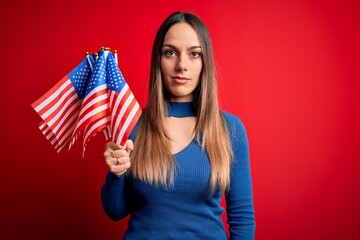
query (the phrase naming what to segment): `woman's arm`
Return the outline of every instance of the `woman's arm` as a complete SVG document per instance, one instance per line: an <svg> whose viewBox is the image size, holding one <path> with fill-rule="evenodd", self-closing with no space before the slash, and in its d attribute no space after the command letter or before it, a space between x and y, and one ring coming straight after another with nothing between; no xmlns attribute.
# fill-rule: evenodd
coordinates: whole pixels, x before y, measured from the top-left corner
<svg viewBox="0 0 360 240"><path fill-rule="evenodd" d="M105 183L102 188L101 195L102 204L103 208L106 213L113 221L117 221L125 217L129 214L129 209L126 190L126 178L125 174L118 177L112 173L108 172Z"/></svg>
<svg viewBox="0 0 360 240"><path fill-rule="evenodd" d="M231 166L230 187L226 195L227 212L230 235L230 240L247 239L254 239L255 231L255 223L252 190L252 186L250 166L248 142L245 128L240 119L232 115L228 115L227 120L227 124L233 150L234 158Z"/></svg>
<svg viewBox="0 0 360 240"><path fill-rule="evenodd" d="M129 214L129 210L128 201L126 197L128 195L126 189L126 178L125 174L126 170L130 167L130 151L133 150L133 142L130 140L128 140L124 147L114 143L110 143L106 144L104 154L105 161L109 168L109 171L106 177L106 180L101 192L102 205L106 213L111 219L115 221L119 220L123 218Z"/></svg>

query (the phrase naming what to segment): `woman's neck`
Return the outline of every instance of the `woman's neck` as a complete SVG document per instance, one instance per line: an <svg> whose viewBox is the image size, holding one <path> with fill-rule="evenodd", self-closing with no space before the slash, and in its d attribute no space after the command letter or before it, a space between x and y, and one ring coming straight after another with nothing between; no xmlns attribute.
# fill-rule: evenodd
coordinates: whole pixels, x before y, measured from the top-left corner
<svg viewBox="0 0 360 240"><path fill-rule="evenodd" d="M192 102L168 102L168 111L167 116L178 117L192 117L196 116L196 112L195 110Z"/></svg>

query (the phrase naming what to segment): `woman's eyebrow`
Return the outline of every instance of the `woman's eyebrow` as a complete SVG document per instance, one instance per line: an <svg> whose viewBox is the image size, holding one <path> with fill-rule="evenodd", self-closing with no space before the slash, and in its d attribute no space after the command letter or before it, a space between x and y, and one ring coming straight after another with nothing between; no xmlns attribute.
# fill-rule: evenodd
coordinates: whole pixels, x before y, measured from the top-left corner
<svg viewBox="0 0 360 240"><path fill-rule="evenodd" d="M168 44L164 44L162 48L166 48L167 47L175 50L178 51L178 50L174 45Z"/></svg>
<svg viewBox="0 0 360 240"><path fill-rule="evenodd" d="M196 48L200 48L201 50L201 46L193 46L189 48L189 50L196 49Z"/></svg>
<svg viewBox="0 0 360 240"><path fill-rule="evenodd" d="M178 48L171 44L165 44L164 43L163 48L166 47L168 47L172 48L176 50L178 50ZM201 48L201 46L192 46L188 48L188 50L192 50L198 48L202 49Z"/></svg>

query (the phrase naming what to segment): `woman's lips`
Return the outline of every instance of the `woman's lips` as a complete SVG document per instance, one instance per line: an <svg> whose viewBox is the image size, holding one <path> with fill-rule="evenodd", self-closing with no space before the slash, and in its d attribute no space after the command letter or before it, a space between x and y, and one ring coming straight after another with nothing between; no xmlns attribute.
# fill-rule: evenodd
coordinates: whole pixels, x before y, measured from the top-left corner
<svg viewBox="0 0 360 240"><path fill-rule="evenodd" d="M183 84L189 81L190 79L185 77L175 76L176 77L172 77L172 78L175 82L179 84Z"/></svg>

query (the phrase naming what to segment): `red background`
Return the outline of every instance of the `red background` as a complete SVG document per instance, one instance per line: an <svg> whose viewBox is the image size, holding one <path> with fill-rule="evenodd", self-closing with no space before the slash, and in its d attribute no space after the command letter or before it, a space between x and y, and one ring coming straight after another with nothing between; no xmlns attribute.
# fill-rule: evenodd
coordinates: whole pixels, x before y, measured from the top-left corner
<svg viewBox="0 0 360 240"><path fill-rule="evenodd" d="M358 1L303 1L299 0L269 1L199 1L80 1L1 1L1 102L1 163L0 174L1 210L0 239L120 239L126 228L126 219L114 224L103 212L100 201L100 191L107 170L102 157L105 140L100 135L90 142L85 159L81 158L80 142L69 152L58 155L36 127L40 119L30 105L80 62L85 51L96 51L103 45L119 50L119 66L141 105L145 107L151 48L155 33L161 22L174 10L187 10L197 13L206 23L212 36L216 60L219 68L220 99L222 108L239 116L247 128L250 145L257 230L257 239L360 239L359 223L360 209L359 173L360 93L360 10Z"/></svg>

